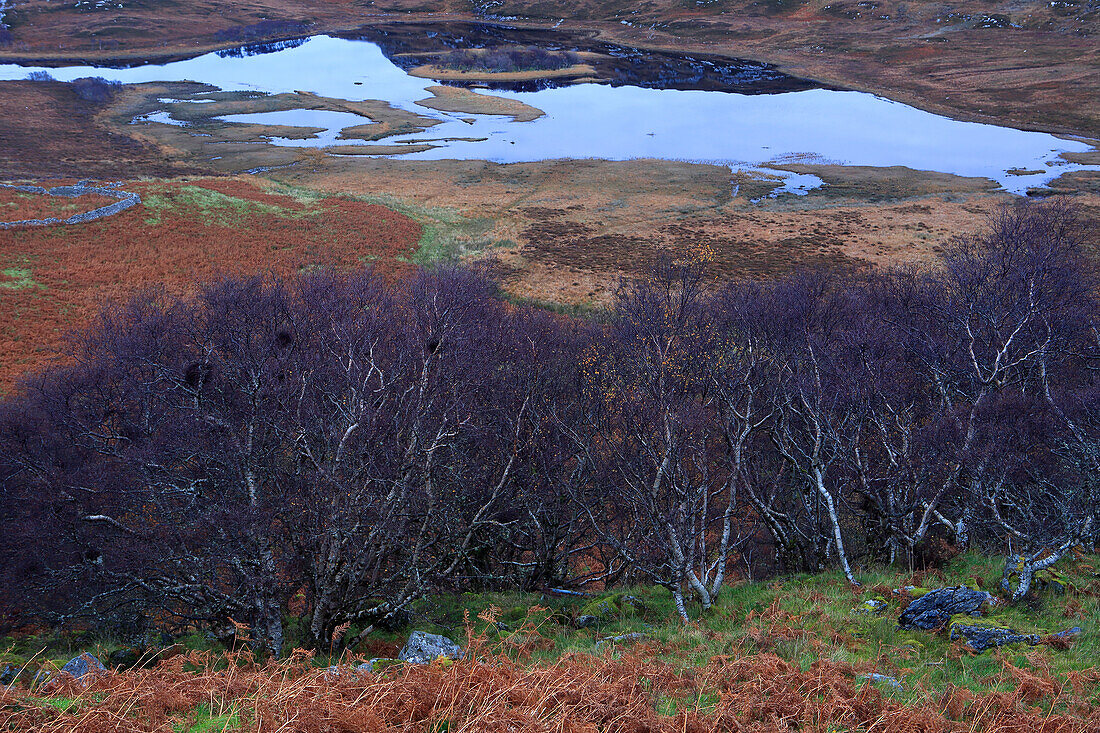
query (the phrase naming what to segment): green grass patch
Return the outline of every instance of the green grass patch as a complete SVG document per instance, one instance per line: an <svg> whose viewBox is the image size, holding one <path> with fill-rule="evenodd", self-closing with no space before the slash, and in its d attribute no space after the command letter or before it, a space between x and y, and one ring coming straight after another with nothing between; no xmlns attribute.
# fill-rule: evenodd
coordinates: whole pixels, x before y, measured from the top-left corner
<svg viewBox="0 0 1100 733"><path fill-rule="evenodd" d="M149 213L144 222L149 225L159 225L165 213L180 213L193 214L197 211L207 224L230 227L242 225L251 217L259 214L283 216L289 218L301 217L304 212L287 207L282 207L265 202L253 201L228 195L200 186L189 185L144 195L142 200L145 210Z"/></svg>
<svg viewBox="0 0 1100 733"><path fill-rule="evenodd" d="M33 279L31 270L26 268L11 267L0 271L0 289L12 290L35 289L45 289L45 287Z"/></svg>
<svg viewBox="0 0 1100 733"><path fill-rule="evenodd" d="M422 231L416 250L410 259L413 263L423 266L435 263L456 261L466 255L478 252L491 247L502 246L501 242L490 237L489 233L495 225L495 220L491 218L468 217L453 209L445 207L429 207L413 204L388 196L371 196L363 199L387 207L412 219L421 225Z"/></svg>
<svg viewBox="0 0 1100 733"><path fill-rule="evenodd" d="M67 712L79 702L76 698L60 697L40 697L33 700L42 705L51 707L61 712Z"/></svg>
<svg viewBox="0 0 1100 733"><path fill-rule="evenodd" d="M709 613L689 602L689 613L698 623L681 625L668 589L649 586L619 588L588 598L524 592L460 593L430 596L413 605L405 628L372 632L370 640L402 645L412 629L441 634L465 646L467 618L475 634L485 635L490 650L511 654L529 664L551 663L570 652L621 656L633 641L596 648L601 639L641 632L655 657L682 669L701 667L717 657L771 652L804 670L822 659L854 666L858 673L873 672L898 679L901 691L886 682L864 681L903 703L919 703L929 694L941 694L951 686L979 693L1013 690L1017 684L1005 671L1005 662L1025 670L1046 670L1065 681L1070 672L1095 668L1100 655L1099 557L1065 558L1055 568L1070 583L1064 595L1046 589L1019 603L996 605L987 622L1014 628L1023 633L1049 633L1080 625L1084 632L1068 649L1047 646L1006 648L974 655L949 639L947 633L898 629L896 619L911 596L891 590L919 583L930 589L969 584L996 591L1004 559L968 553L935 574L918 577L900 569L864 568L858 574L863 586L851 587L840 572L791 576L763 582L740 582L723 588ZM6 661L35 656L35 667L47 660L63 663L80 651L104 648L97 639L51 636L10 639L0 643ZM715 703L704 689L696 699L658 699L658 709L668 714L690 709L707 709ZM232 730L239 722L223 710L195 718L193 727L178 730ZM579 614L588 613L605 601L615 609L594 626L578 629L573 622ZM304 642L306 625L302 618L286 618L287 648ZM218 643L198 633L178 640L190 649L220 650ZM852 613L865 599L882 598L888 606L883 615ZM324 667L339 660L320 652L313 663ZM637 599L626 609L625 596Z"/></svg>
<svg viewBox="0 0 1100 733"><path fill-rule="evenodd" d="M188 720L174 724L173 728L178 733L220 733L224 731L232 731L242 729L238 713L234 711L220 714L214 714L208 705L200 705L193 710Z"/></svg>
<svg viewBox="0 0 1100 733"><path fill-rule="evenodd" d="M458 261L461 257L493 247L514 247L515 243L508 240L497 240L489 235L496 223L495 219L487 217L467 217L454 208L424 206L387 194L352 196L345 194L329 194L300 186L278 183L273 190L304 204L315 204L322 199L335 195L385 207L422 225L422 232L415 251L408 260L423 267L434 263Z"/></svg>

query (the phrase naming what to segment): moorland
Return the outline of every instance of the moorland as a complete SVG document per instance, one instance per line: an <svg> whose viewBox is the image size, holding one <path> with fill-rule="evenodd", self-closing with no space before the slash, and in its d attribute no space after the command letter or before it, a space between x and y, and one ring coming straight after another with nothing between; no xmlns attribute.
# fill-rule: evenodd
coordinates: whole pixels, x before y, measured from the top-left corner
<svg viewBox="0 0 1100 733"><path fill-rule="evenodd" d="M0 564L0 731L640 731L1085 733L1100 728L1098 571L1097 254L1100 211L1100 8L1094 0L929 2L924 0L581 0L202 0L0 0ZM816 141L749 158L669 154L627 123L609 128L599 93L573 104L574 128L549 127L564 115L561 95L598 90L617 100L742 98L746 106L824 99L763 123ZM502 155L531 128L642 139L622 154ZM837 100L857 99L880 126L832 157L813 146L859 124L828 126ZM369 72L337 56L297 69L292 55L324 36L376 55ZM750 126L716 117L673 132L702 142L749 137ZM906 163L863 150L920 148L924 128L940 130L940 157ZM954 135L977 144L987 133L1001 166L968 168ZM98 219L119 191L136 204Z"/></svg>

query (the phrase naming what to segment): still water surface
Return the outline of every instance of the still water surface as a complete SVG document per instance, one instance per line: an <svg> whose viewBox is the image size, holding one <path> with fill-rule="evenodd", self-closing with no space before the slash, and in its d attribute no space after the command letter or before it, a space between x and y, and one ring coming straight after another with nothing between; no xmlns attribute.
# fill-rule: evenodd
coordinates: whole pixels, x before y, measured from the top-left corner
<svg viewBox="0 0 1100 733"><path fill-rule="evenodd" d="M339 139L340 129L366 122L352 113L299 110L226 116L226 121L319 127L325 132L306 140L271 138L273 144L291 146L368 145L431 142L435 149L401 155L404 159L481 159L504 163L573 158L627 159L652 158L720 163L736 169L758 169L782 162L824 162L876 167L897 166L993 179L1012 192L1023 192L1072 171L1091 167L1067 163L1059 153L1089 151L1090 145L1048 134L955 120L865 93L824 89L765 94L584 84L529 91L494 90L491 94L518 99L547 113L536 121L516 122L509 117L438 112L414 104L432 95L424 90L437 82L412 76L391 62L374 42L319 36L266 54L213 53L178 62L119 69L78 66L44 70L63 82L92 75L127 83L188 80L205 83L227 91L285 92L306 91L346 100L382 99L395 106L443 121L423 133L373 142ZM802 191L819 183L815 177L784 174L789 190ZM37 68L0 64L0 79L22 79ZM172 122L164 113L144 121Z"/></svg>

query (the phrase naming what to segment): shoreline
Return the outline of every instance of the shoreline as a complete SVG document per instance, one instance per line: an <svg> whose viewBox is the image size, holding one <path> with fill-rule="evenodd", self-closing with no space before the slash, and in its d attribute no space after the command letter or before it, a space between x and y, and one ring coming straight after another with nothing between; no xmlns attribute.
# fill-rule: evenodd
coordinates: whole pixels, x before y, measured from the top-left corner
<svg viewBox="0 0 1100 733"><path fill-rule="evenodd" d="M334 21L317 23L308 35L278 35L244 44L238 42L196 43L192 46L158 47L137 47L124 52L112 51L40 54L0 50L0 63L54 67L80 65L112 67L162 64L247 45L285 41L322 35L349 35L380 26L400 26L430 23L469 23L495 28L511 28L551 33L568 32L589 34L592 40L623 45L642 51L680 54L727 61L743 60L769 64L782 73L823 85L870 93L929 112L962 121L990 124L1021 130L1087 138L1091 141L1100 139L1100 119L1096 131L1069 124L1044 122L1019 118L1020 110L1002 109L995 112L977 112L935 100L930 93L922 94L895 84L876 83L859 74L828 73L828 69L810 68L805 60L796 58L791 50L779 48L764 51L740 45L735 51L674 36L637 38L631 31L642 30L631 26L620 28L605 21L559 21L489 19L466 13L411 13L402 15L382 14L371 16L369 21L352 24ZM838 66L843 58L838 56L834 61Z"/></svg>

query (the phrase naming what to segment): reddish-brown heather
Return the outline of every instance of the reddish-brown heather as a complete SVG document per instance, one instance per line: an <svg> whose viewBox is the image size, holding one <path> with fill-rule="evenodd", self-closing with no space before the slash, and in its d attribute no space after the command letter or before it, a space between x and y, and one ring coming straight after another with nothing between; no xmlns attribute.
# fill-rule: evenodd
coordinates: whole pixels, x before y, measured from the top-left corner
<svg viewBox="0 0 1100 733"><path fill-rule="evenodd" d="M391 273L403 272L420 236L420 224L394 211L362 201L336 197L303 203L289 196L265 190L259 183L237 179L202 179L176 182L138 183L124 188L141 193L145 203L112 217L85 224L0 231L0 394L11 390L18 377L49 362L57 353L67 332L87 324L106 301L124 299L145 288L159 285L180 296L190 292L200 283L225 275L269 272L283 275L320 267L350 269L374 261ZM196 203L196 187L233 198L206 206Z"/></svg>
<svg viewBox="0 0 1100 733"><path fill-rule="evenodd" d="M25 193L9 188L0 188L0 222L10 222L34 219L57 218L64 219L76 214L92 210L115 203L118 199L98 194L88 194L73 198L49 196Z"/></svg>
<svg viewBox="0 0 1100 733"><path fill-rule="evenodd" d="M653 644L638 645L620 659L571 653L550 664L515 661L524 655L491 653L481 640L473 640L467 660L451 664L397 665L377 674L356 673L350 664L327 669L314 667L310 653L298 650L288 660L260 663L247 654L231 655L229 660L200 651L166 660L153 669L104 674L86 688L64 674L39 693L0 688L0 730L57 732L162 731L184 730L202 705L207 715L234 714L233 728L249 731L351 732L396 731L614 733L666 732L803 733L856 730L878 733L1083 733L1100 729L1100 710L1092 699L1097 681L1095 674L1072 674L1067 685L1042 670L1024 671L1004 662L1003 678L1017 683L1013 692L979 693L953 688L936 695L922 694L906 705L859 681L863 669L822 659L805 670L770 653L749 653L738 647L700 667L685 668L653 659L659 649ZM76 700L64 711L47 703L50 696Z"/></svg>

